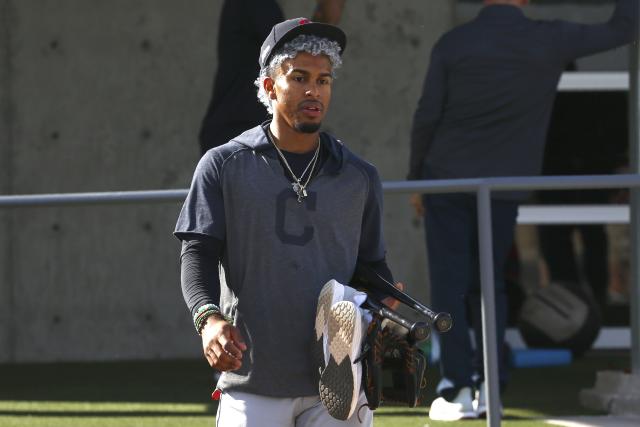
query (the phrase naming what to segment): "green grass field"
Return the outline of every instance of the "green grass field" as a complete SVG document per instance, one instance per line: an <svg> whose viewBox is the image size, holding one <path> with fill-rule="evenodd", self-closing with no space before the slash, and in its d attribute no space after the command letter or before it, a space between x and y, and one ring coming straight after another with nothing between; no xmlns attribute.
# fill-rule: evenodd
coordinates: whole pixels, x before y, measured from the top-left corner
<svg viewBox="0 0 640 427"><path fill-rule="evenodd" d="M136 426L173 427L184 426L195 427L214 426L215 406L209 399L212 388L210 371L204 361L172 361L168 362L124 362L120 363L0 365L0 427L115 427ZM546 425L543 418L576 415L590 415L595 413L581 407L578 400L579 389L593 387L596 372L604 369L625 370L629 367L628 353L594 352L568 366L512 370L512 382L503 399L505 410L503 425L523 427ZM463 425L467 427L484 426L487 422L482 420L456 423L433 423L427 418L428 406L415 408L387 407L376 410L375 421L376 427L452 426ZM429 374L430 385L425 394L425 405L433 399L433 388L438 380L436 369L431 367Z"/></svg>

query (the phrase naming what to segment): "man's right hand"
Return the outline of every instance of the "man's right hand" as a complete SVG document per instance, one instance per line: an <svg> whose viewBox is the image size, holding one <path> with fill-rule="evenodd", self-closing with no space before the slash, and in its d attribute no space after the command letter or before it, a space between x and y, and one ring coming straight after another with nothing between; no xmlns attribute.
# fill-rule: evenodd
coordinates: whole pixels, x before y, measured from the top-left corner
<svg viewBox="0 0 640 427"><path fill-rule="evenodd" d="M202 332L202 341L204 354L211 367L220 371L231 371L239 369L242 365L242 356L247 347L239 330L220 316L216 315L212 315L207 320Z"/></svg>

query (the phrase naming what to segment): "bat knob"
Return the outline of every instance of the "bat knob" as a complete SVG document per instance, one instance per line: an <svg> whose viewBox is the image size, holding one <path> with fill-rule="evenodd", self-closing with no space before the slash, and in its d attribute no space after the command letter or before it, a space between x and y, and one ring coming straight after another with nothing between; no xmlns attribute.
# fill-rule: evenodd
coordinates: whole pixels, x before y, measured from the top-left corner
<svg viewBox="0 0 640 427"><path fill-rule="evenodd" d="M417 322L412 325L409 335L414 342L419 342L427 339L430 335L430 328L428 324L424 322Z"/></svg>
<svg viewBox="0 0 640 427"><path fill-rule="evenodd" d="M442 312L437 314L434 319L433 323L437 331L441 333L448 332L451 328L453 323L451 315L447 313Z"/></svg>

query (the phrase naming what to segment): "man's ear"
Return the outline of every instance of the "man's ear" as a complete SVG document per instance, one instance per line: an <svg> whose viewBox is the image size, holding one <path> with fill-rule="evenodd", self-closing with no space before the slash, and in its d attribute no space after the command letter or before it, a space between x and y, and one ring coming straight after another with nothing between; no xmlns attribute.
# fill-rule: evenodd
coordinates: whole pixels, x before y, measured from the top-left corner
<svg viewBox="0 0 640 427"><path fill-rule="evenodd" d="M277 97L276 98L275 85L275 81L270 77L266 77L263 81L263 87L265 91L268 95L269 99L275 100Z"/></svg>

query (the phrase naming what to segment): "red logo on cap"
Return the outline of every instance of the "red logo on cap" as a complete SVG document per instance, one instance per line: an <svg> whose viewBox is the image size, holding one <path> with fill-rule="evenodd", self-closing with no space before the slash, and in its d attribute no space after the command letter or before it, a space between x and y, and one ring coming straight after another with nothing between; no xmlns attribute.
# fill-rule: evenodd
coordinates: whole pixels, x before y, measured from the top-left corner
<svg viewBox="0 0 640 427"><path fill-rule="evenodd" d="M310 20L305 18L306 19L303 19L299 20L299 25L303 25L307 24L311 22Z"/></svg>

